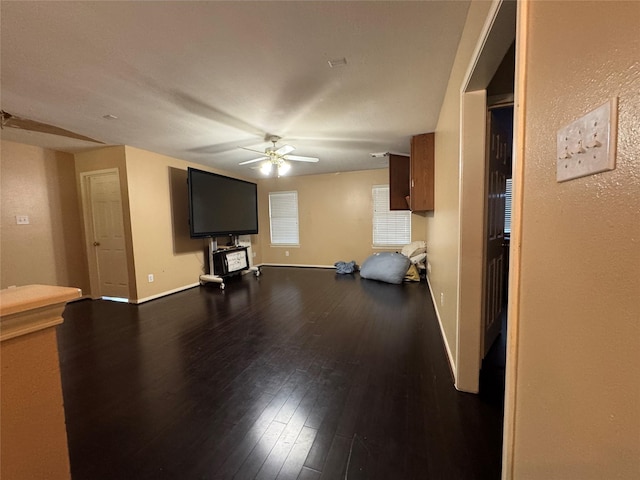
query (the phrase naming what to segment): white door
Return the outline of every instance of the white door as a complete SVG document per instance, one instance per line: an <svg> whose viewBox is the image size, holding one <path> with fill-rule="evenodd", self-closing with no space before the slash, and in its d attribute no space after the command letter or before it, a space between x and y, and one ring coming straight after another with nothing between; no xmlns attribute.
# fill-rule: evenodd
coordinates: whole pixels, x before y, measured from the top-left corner
<svg viewBox="0 0 640 480"><path fill-rule="evenodd" d="M97 283L98 292L93 292L95 296L103 296L125 298L129 298L128 273L121 194L118 171L110 171L106 173L90 173L85 176L85 200L89 201L90 219L90 228L86 229L93 236L88 239L89 248L93 248L94 255L88 255L91 262L93 258L94 283Z"/></svg>

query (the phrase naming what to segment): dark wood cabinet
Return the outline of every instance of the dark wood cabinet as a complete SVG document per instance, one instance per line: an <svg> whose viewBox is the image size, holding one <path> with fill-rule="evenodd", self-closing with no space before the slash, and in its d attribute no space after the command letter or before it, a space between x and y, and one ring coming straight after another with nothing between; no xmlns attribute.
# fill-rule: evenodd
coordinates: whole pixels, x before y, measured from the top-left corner
<svg viewBox="0 0 640 480"><path fill-rule="evenodd" d="M414 212L432 211L434 207L434 132L413 136L411 142L411 157L389 153L390 210L410 210Z"/></svg>
<svg viewBox="0 0 640 480"><path fill-rule="evenodd" d="M432 211L434 207L434 133L427 133L418 135L412 137L411 146L410 169L410 198L409 202L411 211L417 212L426 211Z"/></svg>
<svg viewBox="0 0 640 480"><path fill-rule="evenodd" d="M390 210L409 210L409 205L408 200L410 193L410 157L396 154L389 154L389 178Z"/></svg>

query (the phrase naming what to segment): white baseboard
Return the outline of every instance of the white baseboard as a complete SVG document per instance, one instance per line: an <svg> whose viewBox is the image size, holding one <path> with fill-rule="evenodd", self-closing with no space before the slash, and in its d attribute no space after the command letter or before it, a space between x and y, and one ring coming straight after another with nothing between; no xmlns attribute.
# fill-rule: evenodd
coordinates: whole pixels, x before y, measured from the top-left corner
<svg viewBox="0 0 640 480"><path fill-rule="evenodd" d="M442 320L438 309L438 305L435 298L429 279L428 275L426 276L427 282L438 322L440 328L441 334L446 351L449 362L454 378L454 382L456 381L457 377L456 367L454 359L448 343L446 335L444 329Z"/></svg>
<svg viewBox="0 0 640 480"><path fill-rule="evenodd" d="M139 304L159 298L165 296L185 290L199 286L201 284L198 282L191 284L180 287L151 296L135 300L130 301L130 303L135 304Z"/></svg>
<svg viewBox="0 0 640 480"><path fill-rule="evenodd" d="M288 267L295 267L312 268L316 268L335 269L335 265L323 265L301 264L290 264L270 263L262 263L256 266L265 266Z"/></svg>
<svg viewBox="0 0 640 480"><path fill-rule="evenodd" d="M131 300L130 303L135 304L139 304L159 298L168 295L192 288L199 286L200 284L199 282L187 285L174 289L150 296L146 297L136 300ZM265 266L274 266L293 267L316 268L326 268L335 269L335 265L319 265L297 264L286 264L266 263L262 263L254 266L256 267ZM250 274L252 272L246 271Z"/></svg>

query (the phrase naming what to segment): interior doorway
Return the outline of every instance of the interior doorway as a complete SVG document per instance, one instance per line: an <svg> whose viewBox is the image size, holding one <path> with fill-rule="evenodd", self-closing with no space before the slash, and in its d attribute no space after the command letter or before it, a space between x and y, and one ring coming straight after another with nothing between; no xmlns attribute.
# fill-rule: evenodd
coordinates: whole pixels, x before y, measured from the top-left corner
<svg viewBox="0 0 640 480"><path fill-rule="evenodd" d="M485 181L486 198L484 219L485 229L483 304L483 359L481 371L481 381L491 374L503 385L506 365L506 347L509 261L511 204L511 187L513 152L514 79L515 75L515 40L505 54L496 72L487 86L487 137Z"/></svg>
<svg viewBox="0 0 640 480"><path fill-rule="evenodd" d="M515 53L516 14L518 6L517 2L496 0L492 5L468 67L467 73L461 87L461 131L460 178L459 182L460 198L458 279L459 277L457 340L455 368L455 385L458 390L479 394L483 357L492 340L485 340L485 282L486 206L488 195L485 188L487 140L489 126L487 121L488 99L494 104L493 86L497 85L496 73L501 70L511 70L509 77L514 78L515 60L509 67L505 61L510 50ZM510 98L511 103L514 98L513 80L510 80ZM501 293L500 288L496 288L493 293ZM503 379L505 368L501 368Z"/></svg>
<svg viewBox="0 0 640 480"><path fill-rule="evenodd" d="M118 169L103 170L81 173L81 190L87 254L90 277L91 293L93 298L107 297L118 300L127 301L129 297L128 264L127 260L123 217L122 200Z"/></svg>
<svg viewBox="0 0 640 480"><path fill-rule="evenodd" d="M483 333L482 362L480 376L480 393L489 392L500 392L504 393L496 401L502 404L504 397L506 365L506 345L508 322L508 288L510 237L512 159L513 143L513 104L488 105L487 114L487 139L485 228L483 307L482 316Z"/></svg>

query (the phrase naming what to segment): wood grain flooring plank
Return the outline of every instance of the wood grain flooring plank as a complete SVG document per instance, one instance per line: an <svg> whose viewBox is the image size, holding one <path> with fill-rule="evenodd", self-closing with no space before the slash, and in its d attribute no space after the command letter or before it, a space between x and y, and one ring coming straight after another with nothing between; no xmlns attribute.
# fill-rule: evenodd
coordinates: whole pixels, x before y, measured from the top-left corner
<svg viewBox="0 0 640 480"><path fill-rule="evenodd" d="M193 478L197 478L197 472L204 472L211 475L219 472L227 460L237 449L249 433L254 425L263 414L265 410L274 400L274 395L265 393L258 400L253 403L251 407L240 420L240 421L218 435L214 432L209 430L204 430L202 434L203 437L200 449L202 453L196 460L188 471L193 471Z"/></svg>
<svg viewBox="0 0 640 480"><path fill-rule="evenodd" d="M331 480L343 478L347 468L347 464L351 444L351 440L346 437L335 435L334 437L325 462L320 479L323 480Z"/></svg>
<svg viewBox="0 0 640 480"><path fill-rule="evenodd" d="M305 426L301 430L299 435L281 467L276 478L279 480L295 480L299 475L303 467L305 459L306 459L316 436L317 430Z"/></svg>
<svg viewBox="0 0 640 480"><path fill-rule="evenodd" d="M322 471L323 467L332 444L342 411L343 411L347 393L343 390L337 390L335 394L328 398L327 407L322 421L318 429L314 442L304 463L305 466L318 471Z"/></svg>
<svg viewBox="0 0 640 480"><path fill-rule="evenodd" d="M259 471L255 479L275 479L278 475L283 465L289 454L295 445L303 429L306 420L316 399L316 393L312 387L306 391L304 398L300 402L293 414L288 417L288 422L285 429ZM276 418L276 422L280 418L280 414Z"/></svg>
<svg viewBox="0 0 640 480"><path fill-rule="evenodd" d="M321 474L320 472L314 470L307 467L303 467L298 477L297 476L297 480L317 480L320 478Z"/></svg>
<svg viewBox="0 0 640 480"><path fill-rule="evenodd" d="M287 425L274 421L265 432L242 465L233 478L237 480L247 480L254 479L256 475L271 452Z"/></svg>

